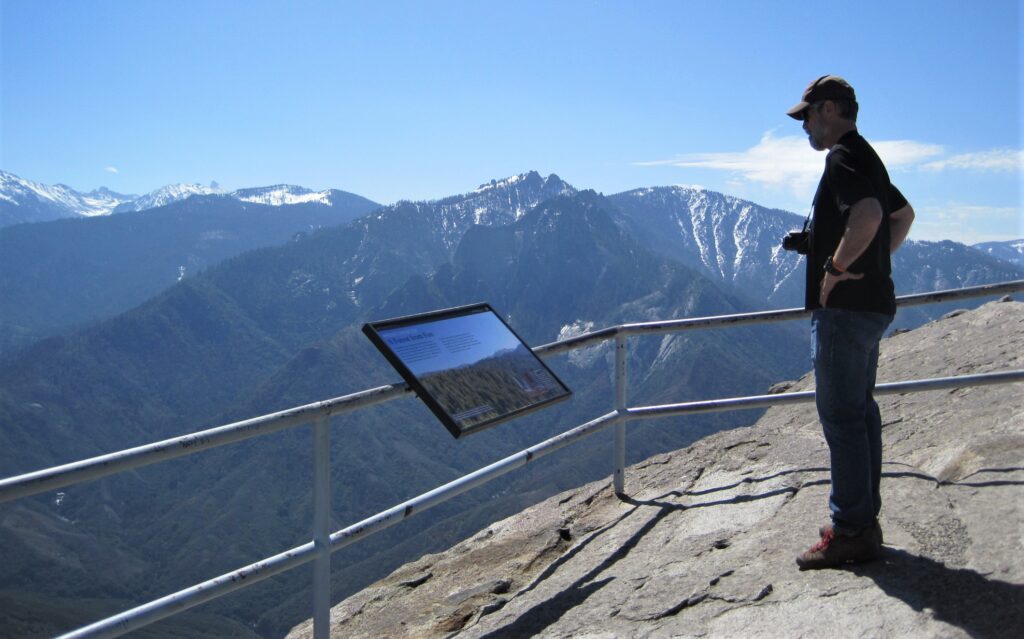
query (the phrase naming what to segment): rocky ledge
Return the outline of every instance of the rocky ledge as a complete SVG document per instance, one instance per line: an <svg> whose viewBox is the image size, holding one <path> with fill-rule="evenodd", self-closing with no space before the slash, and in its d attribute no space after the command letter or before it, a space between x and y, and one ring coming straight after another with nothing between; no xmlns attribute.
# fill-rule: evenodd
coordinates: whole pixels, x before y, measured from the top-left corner
<svg viewBox="0 0 1024 639"><path fill-rule="evenodd" d="M334 607L331 637L855 637L1022 637L1024 630L1024 395L1021 383L882 397L885 461L882 489L885 545L881 560L834 570L799 572L793 558L816 540L818 526L827 521L828 457L812 405L773 408L756 425L712 435L688 448L649 459L626 470L628 499L616 498L607 482L591 484L555 497L490 527L443 553L425 556ZM1024 368L1024 304L1006 301L959 313L883 341L878 381L884 382ZM294 628L288 637L312 637L310 621ZM666 428L686 428L685 418L661 421ZM791 391L812 388L810 376L793 383Z"/></svg>

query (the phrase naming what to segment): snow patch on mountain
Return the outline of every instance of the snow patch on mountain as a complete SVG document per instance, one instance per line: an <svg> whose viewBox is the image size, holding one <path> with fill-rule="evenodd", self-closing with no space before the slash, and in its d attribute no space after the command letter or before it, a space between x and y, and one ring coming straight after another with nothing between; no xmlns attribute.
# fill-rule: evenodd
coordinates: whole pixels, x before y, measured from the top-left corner
<svg viewBox="0 0 1024 639"><path fill-rule="evenodd" d="M315 202L328 206L332 204L330 190L316 191L302 187L284 184L265 187L237 190L229 195L242 201L273 206L280 206Z"/></svg>
<svg viewBox="0 0 1024 639"><path fill-rule="evenodd" d="M50 186L21 178L5 171L0 170L0 199L12 206L25 207L31 206L36 207L42 206L51 208L55 213L49 217L95 216L109 214L119 205L136 197L132 195L122 195L104 188L83 194L66 185L60 184Z"/></svg>
<svg viewBox="0 0 1024 639"><path fill-rule="evenodd" d="M791 213L762 207L750 202L705 189L689 186L673 186L640 189L610 196L611 201L620 207L634 233L658 252L697 268L718 280L767 297L770 303L787 302L794 297L793 291L779 289L779 283L789 281L791 273L800 267L799 255L778 251L782 236L794 227L799 228L799 218ZM771 299L777 293L786 299Z"/></svg>
<svg viewBox="0 0 1024 639"><path fill-rule="evenodd" d="M1009 262L1018 266L1024 266L1024 239L997 242L987 242L973 245L975 248L993 257Z"/></svg>
<svg viewBox="0 0 1024 639"><path fill-rule="evenodd" d="M221 195L245 202L276 206L317 203L329 206L334 205L338 191L329 190L317 191L294 185L279 185L242 189L227 193L214 182L207 186L196 184L174 184L163 187L142 196L119 194L102 187L84 194L62 184L50 186L30 181L0 170L0 205L6 208L9 213L0 216L0 225L22 222L34 222L65 218L102 216L114 213L132 213L168 205L198 195Z"/></svg>
<svg viewBox="0 0 1024 639"><path fill-rule="evenodd" d="M197 184L173 184L161 188L121 205L114 209L114 213L131 212L137 212L163 206L186 199L195 195L218 195L223 193L220 189L212 186L204 186Z"/></svg>
<svg viewBox="0 0 1024 639"><path fill-rule="evenodd" d="M473 193L483 193L491 190L507 188L525 180L529 174L519 174L500 180L491 180L491 182L480 185Z"/></svg>
<svg viewBox="0 0 1024 639"><path fill-rule="evenodd" d="M429 219L432 227L439 230L439 239L446 248L453 251L466 231L473 225L490 226L505 226L515 222L540 203L553 197L575 194L577 190L553 174L544 178L534 170L499 180L493 180L480 186L471 192L426 202L400 202L383 209L376 219L382 221L389 217L406 215L413 208L417 217Z"/></svg>
<svg viewBox="0 0 1024 639"><path fill-rule="evenodd" d="M676 354L682 352L685 347L689 342L685 336L681 335L666 334L662 337L657 354L649 368L645 376L652 376L664 364L671 361Z"/></svg>
<svg viewBox="0 0 1024 639"><path fill-rule="evenodd" d="M570 195L576 193L576 189L563 181L556 175L552 174L544 178L536 170L480 185L475 191L462 197L478 201L483 200L484 204L477 207L477 209L485 209L477 214L478 219L486 220L489 210L496 209L512 213L512 221L518 220L529 210L544 200L561 195ZM494 223L490 221L479 221L475 223Z"/></svg>

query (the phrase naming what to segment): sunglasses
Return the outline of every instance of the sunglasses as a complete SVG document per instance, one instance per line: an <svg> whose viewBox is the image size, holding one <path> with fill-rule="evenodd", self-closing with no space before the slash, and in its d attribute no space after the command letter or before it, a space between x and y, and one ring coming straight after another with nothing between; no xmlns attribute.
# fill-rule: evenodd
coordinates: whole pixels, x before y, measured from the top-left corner
<svg viewBox="0 0 1024 639"><path fill-rule="evenodd" d="M811 110L818 111L824 103L824 101L820 101L810 104L806 108L801 111L801 119L806 120Z"/></svg>

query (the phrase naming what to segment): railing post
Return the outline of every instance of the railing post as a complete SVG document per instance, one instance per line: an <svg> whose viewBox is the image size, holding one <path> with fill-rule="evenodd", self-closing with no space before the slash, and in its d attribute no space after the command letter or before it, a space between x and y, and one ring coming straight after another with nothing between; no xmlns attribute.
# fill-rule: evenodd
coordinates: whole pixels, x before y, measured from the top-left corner
<svg viewBox="0 0 1024 639"><path fill-rule="evenodd" d="M615 410L621 414L626 409L627 393L627 372L626 368L627 356L627 335L622 332L618 332L615 337ZM615 493L620 496L625 495L624 484L626 420L620 418L614 428L614 466L613 485Z"/></svg>
<svg viewBox="0 0 1024 639"><path fill-rule="evenodd" d="M313 574L314 639L328 639L330 635L330 604L331 600L330 581L330 563L331 559L330 536L330 475L329 452L329 424L328 417L320 416L313 423L313 509L314 513L313 538L316 558L314 559Z"/></svg>

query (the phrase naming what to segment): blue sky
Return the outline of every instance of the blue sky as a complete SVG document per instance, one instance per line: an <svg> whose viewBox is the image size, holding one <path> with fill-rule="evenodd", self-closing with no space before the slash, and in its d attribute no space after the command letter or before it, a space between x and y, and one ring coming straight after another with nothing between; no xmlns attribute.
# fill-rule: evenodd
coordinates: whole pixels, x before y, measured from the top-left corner
<svg viewBox="0 0 1024 639"><path fill-rule="evenodd" d="M171 183L217 183L228 189L284 183L354 192L382 203L436 198L472 190L483 182L531 170L556 174L577 187L612 193L640 187L691 183L804 215L825 157L810 149L797 123L784 115L811 79L826 73L843 75L854 85L861 103L860 131L878 147L893 177L920 214L912 238L972 242L1024 237L1022 217L1022 14L1020 1L864 1L855 3L740 1L607 2L593 1L278 2L206 0L202 2L0 0L0 168L36 182L141 194Z"/></svg>

